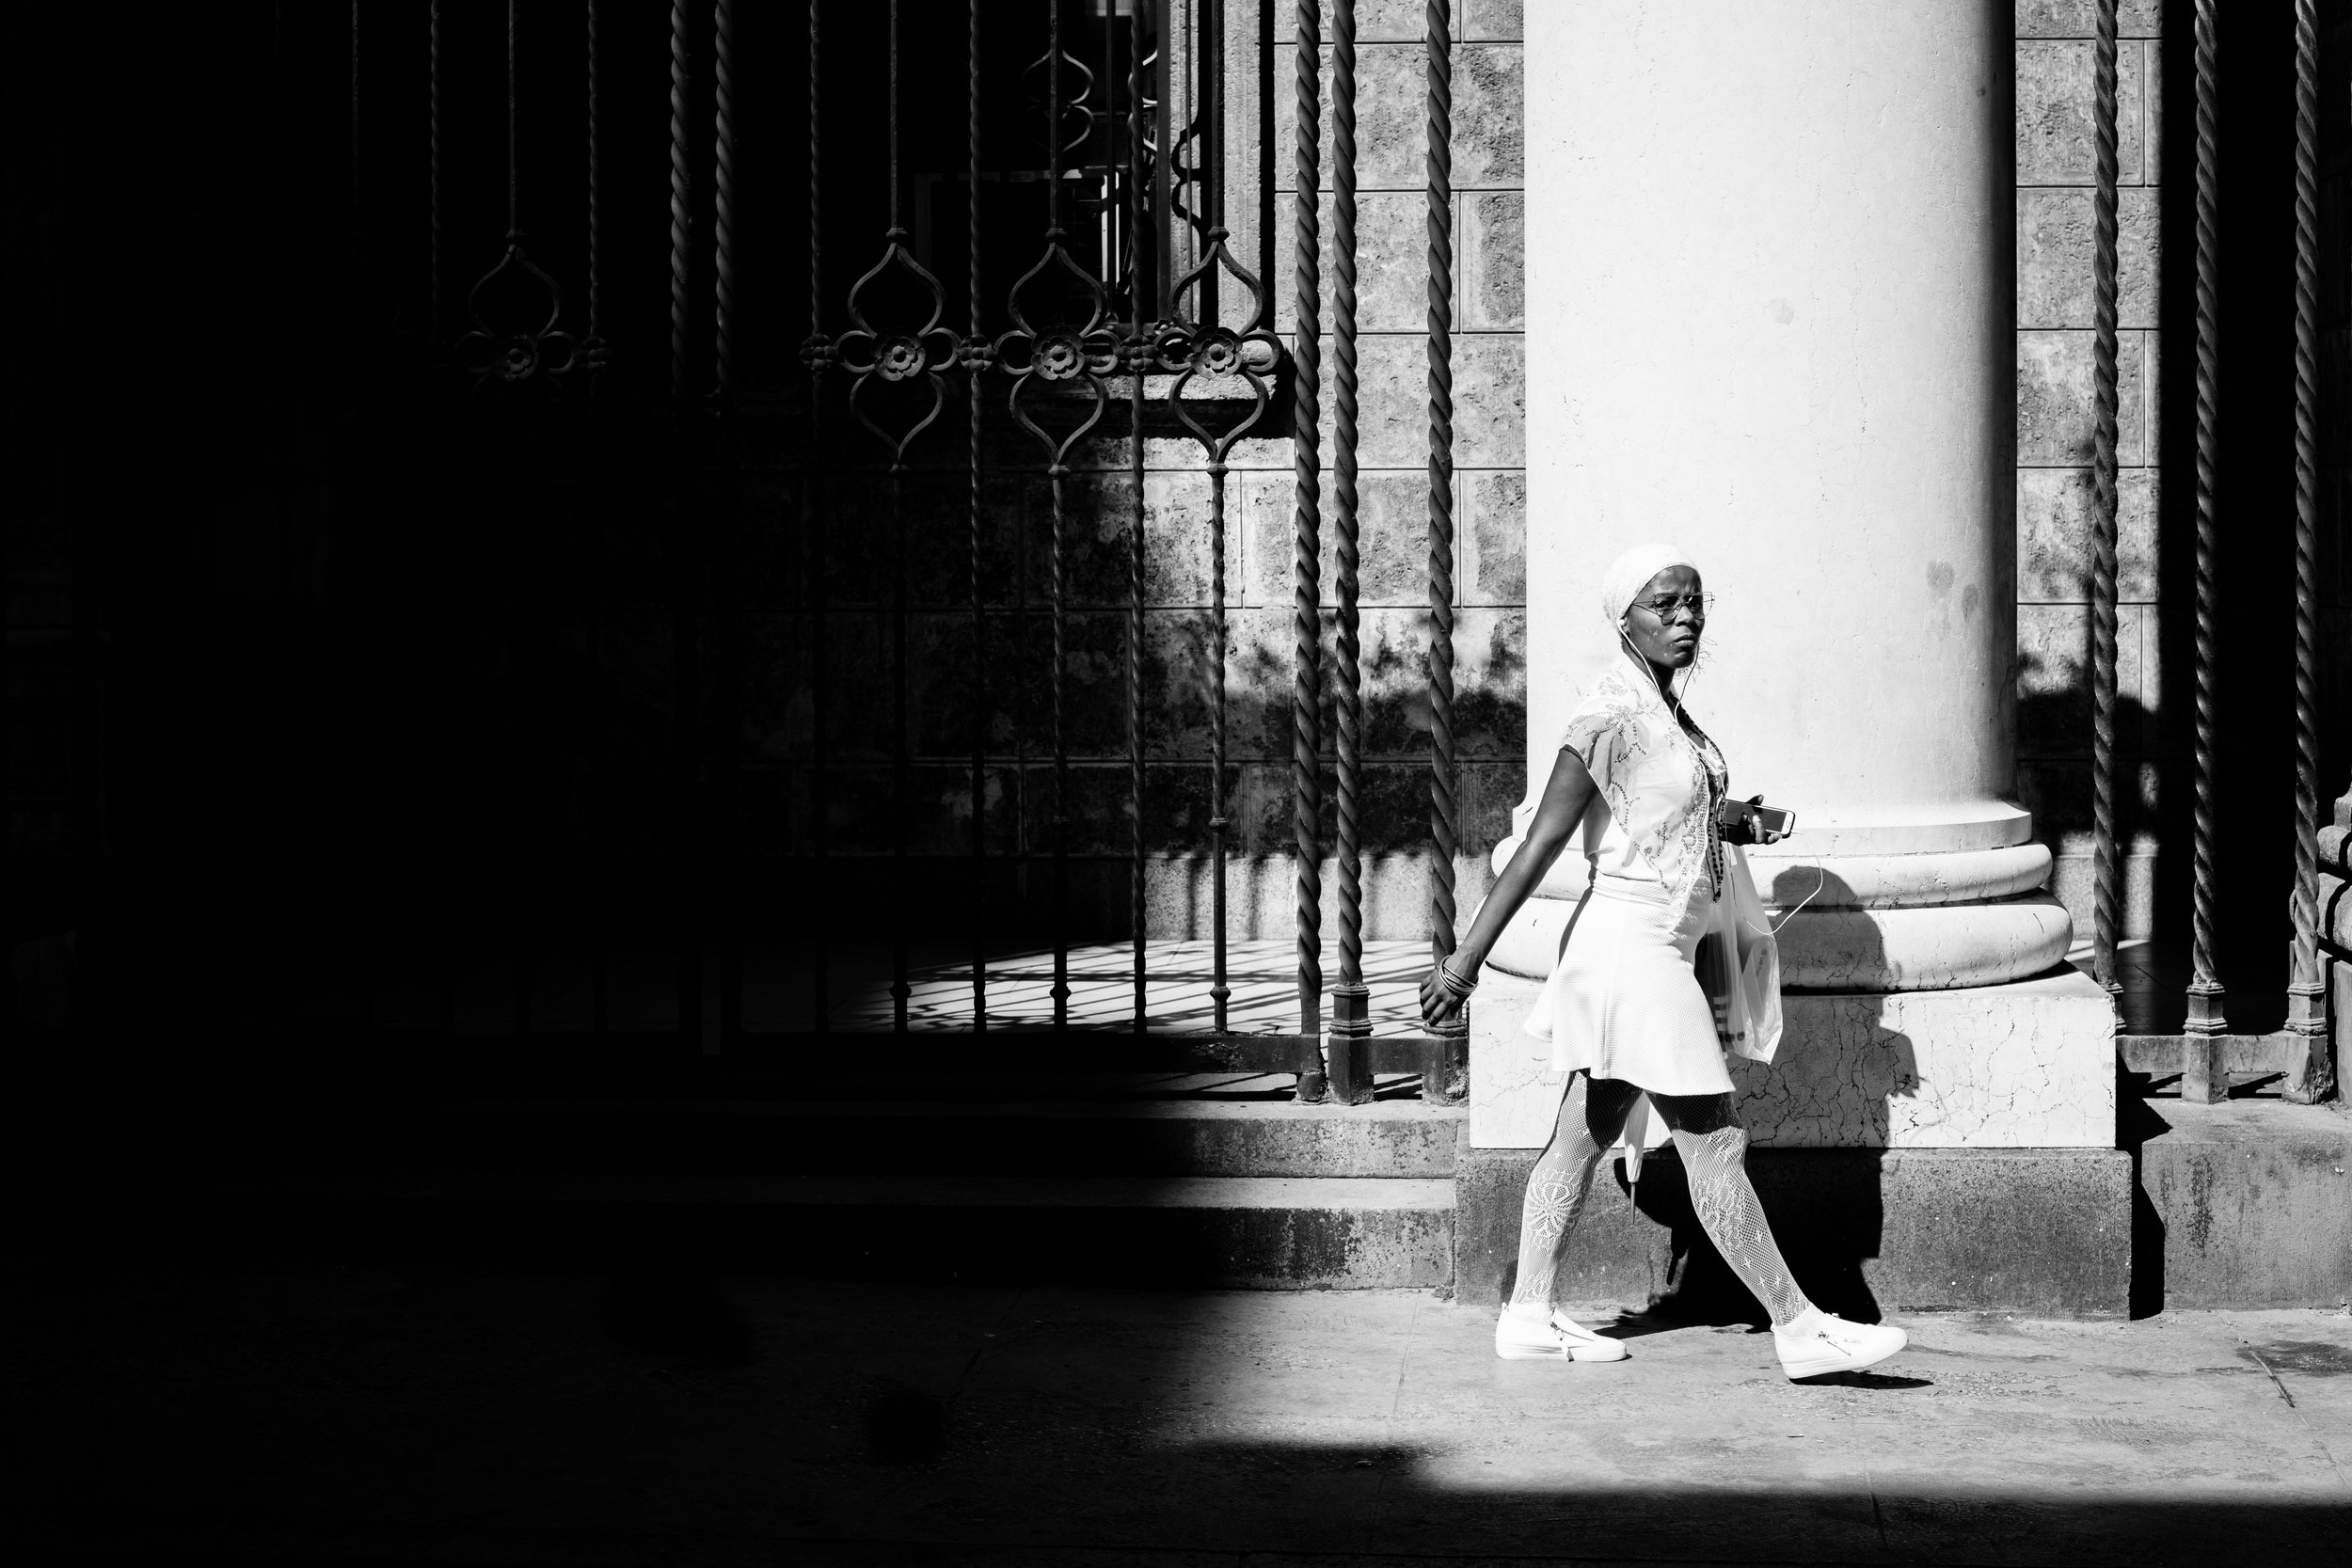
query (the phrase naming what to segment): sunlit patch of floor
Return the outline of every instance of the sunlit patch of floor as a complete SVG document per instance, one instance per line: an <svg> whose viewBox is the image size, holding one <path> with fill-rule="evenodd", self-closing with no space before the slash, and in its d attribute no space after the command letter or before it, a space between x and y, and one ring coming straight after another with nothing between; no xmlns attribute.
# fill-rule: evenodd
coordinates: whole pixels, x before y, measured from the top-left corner
<svg viewBox="0 0 2352 1568"><path fill-rule="evenodd" d="M1299 1026L1296 949L1288 942L1256 941L1229 943L1227 955L1227 1028L1244 1034L1295 1032ZM1147 1027L1156 1031L1207 1031L1216 1027L1214 949L1208 942L1174 941L1147 944L1142 1006ZM1064 960L1069 988L1067 1023L1078 1029L1119 1029L1132 1026L1136 1015L1135 952L1128 944L1097 943L1073 949ZM1055 964L1051 949L1028 949L993 958L982 966L988 1023L996 1028L1046 1027L1054 1023ZM1423 941L1366 942L1363 968L1375 1034L1418 1033L1418 985L1430 961ZM908 1009L911 1027L929 1030L970 1029L975 1016L973 967L969 961L929 964L910 970ZM831 1016L837 1028L889 1028L894 1005L886 975L863 977ZM1337 956L1324 955L1326 985L1331 980Z"/></svg>

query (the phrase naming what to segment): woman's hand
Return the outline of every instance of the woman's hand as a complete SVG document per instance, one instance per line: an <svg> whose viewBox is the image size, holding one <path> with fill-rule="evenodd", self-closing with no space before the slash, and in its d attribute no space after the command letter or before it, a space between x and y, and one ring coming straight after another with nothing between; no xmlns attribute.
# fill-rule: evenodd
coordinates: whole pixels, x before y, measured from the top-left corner
<svg viewBox="0 0 2352 1568"><path fill-rule="evenodd" d="M1420 990L1421 1011L1424 1025L1433 1030L1454 1019L1461 1010L1468 998L1455 995L1439 978L1437 966L1433 965L1422 979Z"/></svg>
<svg viewBox="0 0 2352 1568"><path fill-rule="evenodd" d="M1565 747L1558 754L1536 810L1518 848L1501 872L1450 962L1454 974L1472 983L1504 929L1569 841L1596 795L1596 785L1580 754ZM1468 999L1463 986L1448 987L1434 966L1421 981L1420 999L1423 1024L1433 1029L1456 1020Z"/></svg>

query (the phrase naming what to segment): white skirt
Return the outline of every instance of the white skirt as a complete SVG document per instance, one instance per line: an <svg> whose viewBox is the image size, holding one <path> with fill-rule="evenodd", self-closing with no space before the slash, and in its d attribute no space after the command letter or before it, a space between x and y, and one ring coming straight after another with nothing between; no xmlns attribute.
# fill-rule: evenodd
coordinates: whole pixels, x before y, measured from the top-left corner
<svg viewBox="0 0 2352 1568"><path fill-rule="evenodd" d="M1703 880L1694 885L1686 908L1670 911L1663 884L1597 874L1572 916L1560 956L1526 1022L1528 1033L1550 1042L1553 1072L1590 1071L1594 1077L1629 1082L1655 1095L1714 1095L1733 1092L1712 1007L1693 972L1693 954L1713 915L1712 893Z"/></svg>

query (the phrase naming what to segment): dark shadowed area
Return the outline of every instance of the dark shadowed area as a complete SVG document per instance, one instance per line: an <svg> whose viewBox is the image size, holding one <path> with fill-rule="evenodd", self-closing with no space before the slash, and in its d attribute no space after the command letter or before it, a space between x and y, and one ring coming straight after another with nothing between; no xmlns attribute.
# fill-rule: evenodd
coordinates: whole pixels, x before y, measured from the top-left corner
<svg viewBox="0 0 2352 1568"><path fill-rule="evenodd" d="M1783 1379L1766 1338L1745 1324L1621 1318L1633 1358L1605 1366L1496 1362L1486 1315L1419 1291L1200 1293L792 1284L641 1270L612 1278L373 1267L160 1273L93 1262L22 1268L8 1290L18 1347L10 1404L28 1433L17 1534L56 1557L154 1562L1032 1564L1605 1563L2333 1564L2352 1522L2338 1460L2352 1435L2352 1318L2316 1312L2188 1313L2135 1323L2038 1322L1990 1314L1915 1317L1913 1348L1877 1370L1801 1387Z"/></svg>

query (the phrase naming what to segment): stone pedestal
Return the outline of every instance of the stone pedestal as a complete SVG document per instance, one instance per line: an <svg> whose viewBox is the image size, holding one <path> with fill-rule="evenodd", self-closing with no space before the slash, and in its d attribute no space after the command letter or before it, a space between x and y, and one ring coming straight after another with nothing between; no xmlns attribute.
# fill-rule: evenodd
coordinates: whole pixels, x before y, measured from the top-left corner
<svg viewBox="0 0 2352 1568"><path fill-rule="evenodd" d="M1772 1065L1735 1061L1732 1075L1744 1125L1756 1148L2112 1148L2117 1122L2112 1006L2099 986L2070 967L2047 977L2001 985L1920 992L1784 994L1785 1037ZM1549 1048L1520 1027L1538 989L1534 981L1496 974L1482 985L1473 1006L1470 1142L1476 1148L1540 1148L1550 1136L1565 1079L1549 1070Z"/></svg>

